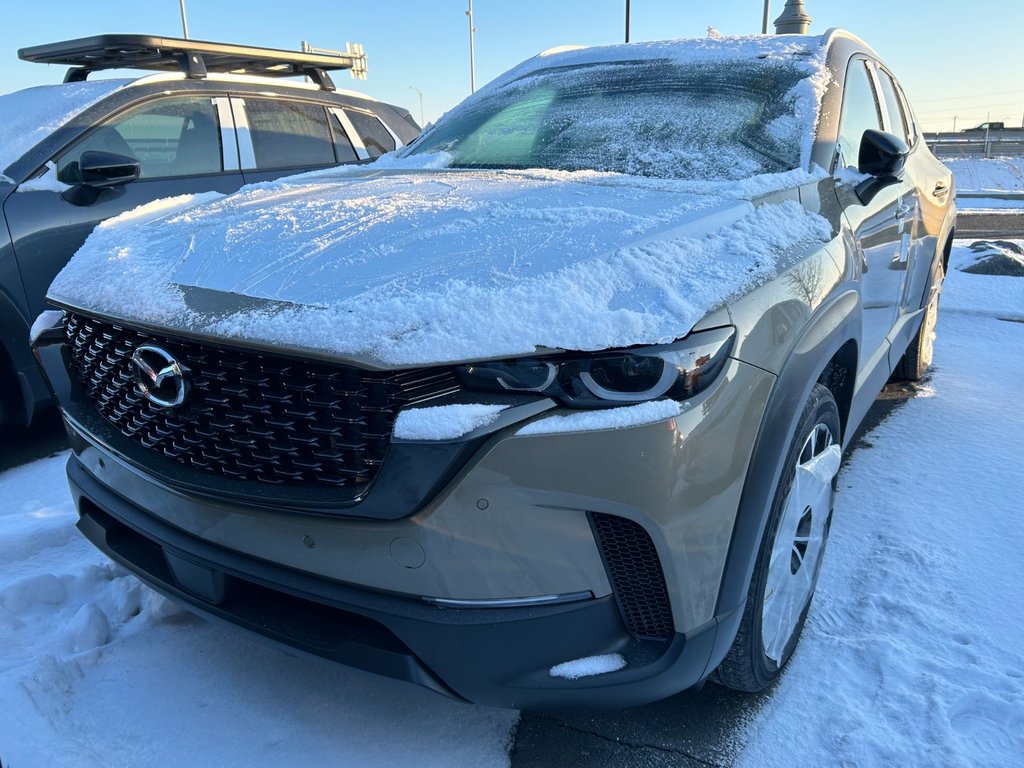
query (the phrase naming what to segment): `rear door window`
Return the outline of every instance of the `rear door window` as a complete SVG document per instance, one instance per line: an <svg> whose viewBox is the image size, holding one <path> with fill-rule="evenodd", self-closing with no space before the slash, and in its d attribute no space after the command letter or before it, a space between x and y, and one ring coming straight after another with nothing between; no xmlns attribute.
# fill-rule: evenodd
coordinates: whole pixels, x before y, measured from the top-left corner
<svg viewBox="0 0 1024 768"><path fill-rule="evenodd" d="M251 137L256 166L260 170L326 166L336 163L334 144L325 109L322 105L282 100L256 99L247 97L244 101Z"/></svg>

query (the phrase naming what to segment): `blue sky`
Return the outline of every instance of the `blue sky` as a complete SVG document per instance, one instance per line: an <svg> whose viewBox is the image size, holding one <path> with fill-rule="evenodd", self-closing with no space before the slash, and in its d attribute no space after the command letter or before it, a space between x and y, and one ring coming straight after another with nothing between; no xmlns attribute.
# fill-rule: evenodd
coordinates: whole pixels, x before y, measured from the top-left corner
<svg viewBox="0 0 1024 768"><path fill-rule="evenodd" d="M956 115L958 128L990 118L1020 125L1024 116L1024 0L805 0L815 34L839 25L865 38L900 77L925 127L949 130ZM467 0L393 0L371 4L274 2L259 0L185 0L192 38L295 49L303 38L320 47L343 48L346 41L363 43L369 56L370 74L366 83L355 83L340 73L337 83L407 107L418 117L419 99L412 86L423 91L426 117L431 121L469 93ZM106 32L133 32L181 36L178 0L106 0L88 3L81 0L40 0L6 4L0 35L0 93L42 83L59 82L64 70L18 61L18 47ZM540 50L567 43L590 45L622 41L625 0L474 0L478 86ZM759 33L764 0L632 0L632 36L634 40L703 36L710 24L726 35ZM785 0L772 0L772 19L781 11Z"/></svg>

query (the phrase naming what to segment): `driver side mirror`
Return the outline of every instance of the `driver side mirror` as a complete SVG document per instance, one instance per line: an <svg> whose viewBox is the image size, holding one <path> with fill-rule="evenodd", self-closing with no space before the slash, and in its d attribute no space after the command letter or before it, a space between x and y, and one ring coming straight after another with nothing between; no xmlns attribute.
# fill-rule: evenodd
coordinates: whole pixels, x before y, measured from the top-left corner
<svg viewBox="0 0 1024 768"><path fill-rule="evenodd" d="M89 187L98 188L104 188L120 186L136 180L140 174L140 164L138 160L124 155L103 151L84 151L79 160L79 171L82 184Z"/></svg>
<svg viewBox="0 0 1024 768"><path fill-rule="evenodd" d="M857 184L855 191L861 203L867 205L883 189L902 180L904 168L910 149L902 138L890 133L869 129L864 132L859 149L858 162L858 171L871 177Z"/></svg>

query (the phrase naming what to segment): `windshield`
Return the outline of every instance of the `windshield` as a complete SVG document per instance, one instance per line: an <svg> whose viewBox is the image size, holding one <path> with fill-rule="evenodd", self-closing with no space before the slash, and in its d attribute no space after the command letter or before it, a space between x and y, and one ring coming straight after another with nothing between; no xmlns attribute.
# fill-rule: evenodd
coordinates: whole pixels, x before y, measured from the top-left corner
<svg viewBox="0 0 1024 768"><path fill-rule="evenodd" d="M680 63L664 59L586 65L544 70L485 93L457 108L411 147L409 154L444 151L453 155L452 167L607 171L658 178L728 180L790 170L799 166L802 122L796 118L791 90L806 74L793 67L770 62L724 61Z"/></svg>

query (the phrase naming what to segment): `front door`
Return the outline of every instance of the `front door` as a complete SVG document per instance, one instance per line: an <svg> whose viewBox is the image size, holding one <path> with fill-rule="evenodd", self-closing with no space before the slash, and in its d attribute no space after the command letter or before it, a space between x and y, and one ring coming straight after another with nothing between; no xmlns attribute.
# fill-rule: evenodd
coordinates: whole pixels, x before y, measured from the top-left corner
<svg viewBox="0 0 1024 768"><path fill-rule="evenodd" d="M46 308L45 295L52 280L83 242L98 222L160 198L211 191L231 193L244 183L238 166L233 127L226 124L222 133L219 116L226 111L218 108L219 97L197 96L156 98L122 112L84 135L82 139L53 159L44 175L24 183L5 200L4 208L32 317ZM101 150L134 158L140 162L140 178L121 187L102 190L92 202L69 202L67 191L76 183L78 157L87 150Z"/></svg>

